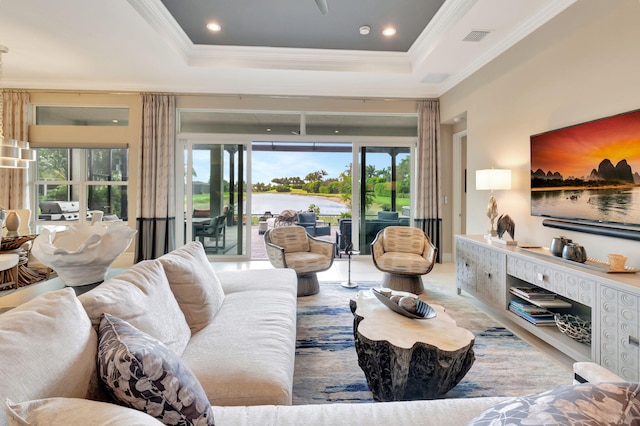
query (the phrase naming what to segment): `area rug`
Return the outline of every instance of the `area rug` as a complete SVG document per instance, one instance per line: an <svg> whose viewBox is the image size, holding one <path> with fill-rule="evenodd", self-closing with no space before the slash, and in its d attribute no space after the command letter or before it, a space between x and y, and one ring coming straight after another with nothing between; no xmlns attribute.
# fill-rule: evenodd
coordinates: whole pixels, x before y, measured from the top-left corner
<svg viewBox="0 0 640 426"><path fill-rule="evenodd" d="M353 339L353 316L349 307L349 300L360 291L368 291L373 287L378 287L377 283L360 283L357 289L346 289L336 282L323 282L317 295L298 298L297 339L293 393L293 405L344 402L358 403L374 401L363 373L358 364ZM459 296L447 288L429 282L423 297L427 302L442 305L458 325L471 331L476 337L474 347L476 360L464 379L454 388L446 394L444 398L494 396L517 396L540 392L558 386L571 384L573 377L572 372L510 332L469 301L470 296Z"/></svg>

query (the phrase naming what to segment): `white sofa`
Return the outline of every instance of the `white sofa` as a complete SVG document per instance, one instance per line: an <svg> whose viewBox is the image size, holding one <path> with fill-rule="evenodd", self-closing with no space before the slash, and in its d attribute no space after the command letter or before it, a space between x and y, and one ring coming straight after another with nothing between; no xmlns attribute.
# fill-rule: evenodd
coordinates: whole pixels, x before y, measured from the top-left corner
<svg viewBox="0 0 640 426"><path fill-rule="evenodd" d="M160 419L173 424L271 425L463 425L489 408L506 401L512 406L517 405L512 399L499 397L380 403L291 406L295 346L296 278L294 271L283 269L214 273L199 243L192 243L157 260L142 262L77 298L72 288L47 293L0 315L0 401L6 410L0 417L0 425L44 424L49 425L158 425ZM108 336L117 329L127 351L135 352L136 339L142 335L151 346L141 345L142 349L155 348L161 352L143 352L139 365L148 382L136 381L135 392L149 392L149 388L163 382L179 396L164 398L160 416L156 407L147 400L144 408L154 416L114 403L105 392L104 383L109 383L115 394L123 376L129 381L134 374L133 362L115 370L104 367L117 358L110 350ZM617 404L613 414L640 416L636 393L627 390L635 384L627 384L624 392L615 387L603 390L627 396L627 405ZM576 364L576 372L588 379L599 381L622 381L594 364ZM185 422L166 414L167 403L172 409L199 408L198 421ZM185 384L177 370L195 380ZM152 378L159 364L164 376ZM162 354L170 361L158 363L157 353ZM543 402L551 408L548 395ZM523 406L529 406L530 401L524 399Z"/></svg>

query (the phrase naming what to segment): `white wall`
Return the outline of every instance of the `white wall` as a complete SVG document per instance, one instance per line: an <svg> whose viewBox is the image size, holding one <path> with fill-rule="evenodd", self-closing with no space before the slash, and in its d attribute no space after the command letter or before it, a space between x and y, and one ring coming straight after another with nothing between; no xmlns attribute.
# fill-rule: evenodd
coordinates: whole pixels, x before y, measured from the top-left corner
<svg viewBox="0 0 640 426"><path fill-rule="evenodd" d="M636 0L581 0L440 98L443 123L466 111L467 117L468 145L467 161L468 167L467 234L483 234L489 225L485 213L489 192L475 190L475 170L493 167L513 169L512 191L496 191L500 212L509 214L516 221L516 239L522 242L548 246L553 236L565 235L584 245L589 256L605 260L607 253L623 253L629 257L629 264L640 268L640 242L559 230L542 226L542 219L530 215L529 191L530 187L529 135L640 108L640 2Z"/></svg>

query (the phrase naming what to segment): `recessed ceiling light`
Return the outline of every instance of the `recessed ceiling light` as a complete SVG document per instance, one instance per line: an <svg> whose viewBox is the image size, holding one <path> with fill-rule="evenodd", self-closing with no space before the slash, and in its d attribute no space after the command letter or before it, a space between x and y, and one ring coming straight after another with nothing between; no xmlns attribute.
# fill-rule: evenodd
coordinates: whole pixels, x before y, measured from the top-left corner
<svg viewBox="0 0 640 426"><path fill-rule="evenodd" d="M266 130L267 132L271 132L272 129L271 128L267 128Z"/></svg>
<svg viewBox="0 0 640 426"><path fill-rule="evenodd" d="M117 124L119 121L117 119L113 119L112 122L112 123Z"/></svg>
<svg viewBox="0 0 640 426"><path fill-rule="evenodd" d="M396 34L396 29L393 27L386 27L382 32L383 35L388 37L392 36Z"/></svg>
<svg viewBox="0 0 640 426"><path fill-rule="evenodd" d="M368 35L370 32L370 27L366 25L364 25L359 28L359 33L362 35Z"/></svg>
<svg viewBox="0 0 640 426"><path fill-rule="evenodd" d="M217 32L221 31L221 26L218 24L214 22L211 22L206 25L207 29L213 32Z"/></svg>
<svg viewBox="0 0 640 426"><path fill-rule="evenodd" d="M339 130L334 130L334 133L337 134L339 133Z"/></svg>

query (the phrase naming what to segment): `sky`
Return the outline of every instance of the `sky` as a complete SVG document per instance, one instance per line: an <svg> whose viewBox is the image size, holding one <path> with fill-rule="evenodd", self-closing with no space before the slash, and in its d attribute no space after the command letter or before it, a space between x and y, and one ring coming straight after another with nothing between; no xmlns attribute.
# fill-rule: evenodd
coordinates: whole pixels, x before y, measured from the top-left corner
<svg viewBox="0 0 640 426"><path fill-rule="evenodd" d="M588 176L592 170L597 168L602 160L609 159L615 165L623 159L627 160L633 172L640 172L640 110L540 134L532 137L532 142L531 170L541 169L546 173L559 171L565 179L571 176L580 178Z"/></svg>
<svg viewBox="0 0 640 426"><path fill-rule="evenodd" d="M299 177L304 179L307 174L324 169L328 173L325 178L338 178L341 173L345 171L352 161L352 153L291 152L281 152L253 151L252 156L252 182L269 184L273 178L286 177ZM194 151L194 168L197 174L193 181L209 182L209 161L208 154L204 154L204 151ZM374 164L378 170L390 166L389 156L385 154L369 154L368 159L370 164ZM229 176L226 169L224 176ZM199 153L204 155L196 155Z"/></svg>

